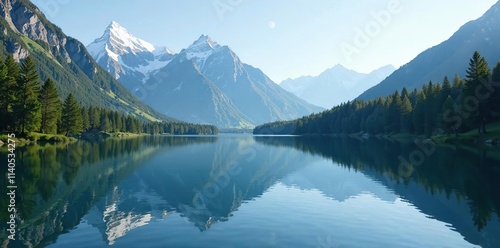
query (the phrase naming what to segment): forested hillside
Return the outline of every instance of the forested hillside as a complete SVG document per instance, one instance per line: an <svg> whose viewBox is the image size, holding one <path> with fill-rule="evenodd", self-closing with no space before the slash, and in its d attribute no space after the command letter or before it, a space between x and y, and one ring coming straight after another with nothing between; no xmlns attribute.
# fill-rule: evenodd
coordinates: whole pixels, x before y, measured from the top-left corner
<svg viewBox="0 0 500 248"><path fill-rule="evenodd" d="M418 90L409 91L404 89L388 96L369 101L357 100L340 105L324 112L303 117L292 121L268 123L255 128L254 134L353 134L357 133L378 134L385 134L404 133L429 136L434 134L447 133L458 133L476 129L481 133L487 132L486 123L494 121L500 118L500 61L492 70L484 58L476 51L469 62L465 80L457 76L451 81L446 76L441 83L430 82Z"/></svg>
<svg viewBox="0 0 500 248"><path fill-rule="evenodd" d="M78 135L83 132L91 131L143 133L158 134L166 133L173 134L215 134L219 132L215 126L167 122L153 122L149 121L142 123L140 118L131 115L127 115L114 110L93 106L81 107L74 95L70 92L63 102L53 80L47 79L41 88L36 66L31 56L27 57L19 66L10 54L5 61L0 61L0 132L4 131L13 132L19 136L27 137L33 132L48 134Z"/></svg>
<svg viewBox="0 0 500 248"><path fill-rule="evenodd" d="M84 45L74 38L65 35L61 29L47 20L41 11L28 0L0 0L0 30L0 51L3 60L10 53L16 62L21 62L30 55L42 82L49 78L53 80L60 95L65 98L72 93L79 104L87 107L91 105L101 108L105 108L125 114L135 116L143 120L156 121L176 121L154 110L135 97L123 86L96 63L88 53Z"/></svg>

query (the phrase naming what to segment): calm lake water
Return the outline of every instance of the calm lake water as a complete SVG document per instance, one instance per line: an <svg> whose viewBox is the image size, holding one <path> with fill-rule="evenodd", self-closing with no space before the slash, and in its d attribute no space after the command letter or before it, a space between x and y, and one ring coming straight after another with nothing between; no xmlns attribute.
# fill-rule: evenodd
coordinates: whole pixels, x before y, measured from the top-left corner
<svg viewBox="0 0 500 248"><path fill-rule="evenodd" d="M248 135L222 135L217 137L146 137L118 140L110 139L97 143L79 142L65 146L37 146L16 149L17 207L21 215L15 241L8 242L6 223L8 219L5 177L0 178L1 208L0 240L5 247L322 247L500 247L500 150L492 148L437 147L430 143L401 143L375 139L361 140L344 138L268 137L255 137ZM6 150L0 150L0 161L7 161Z"/></svg>

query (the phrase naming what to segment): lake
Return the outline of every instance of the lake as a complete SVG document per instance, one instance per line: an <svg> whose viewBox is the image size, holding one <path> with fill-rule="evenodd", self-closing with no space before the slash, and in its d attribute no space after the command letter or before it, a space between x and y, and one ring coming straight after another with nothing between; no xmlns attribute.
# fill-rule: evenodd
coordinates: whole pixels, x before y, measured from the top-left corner
<svg viewBox="0 0 500 248"><path fill-rule="evenodd" d="M15 242L7 240L8 202L6 177L0 178L1 208L1 238L4 247L320 247L500 247L500 149L492 147L473 147L438 146L430 142L397 142L388 140L323 137L262 137L247 135L196 136L152 136L124 139L108 139L92 143L81 141L73 144L20 147L16 148L16 205L19 216ZM7 161L5 146L0 153L0 161Z"/></svg>

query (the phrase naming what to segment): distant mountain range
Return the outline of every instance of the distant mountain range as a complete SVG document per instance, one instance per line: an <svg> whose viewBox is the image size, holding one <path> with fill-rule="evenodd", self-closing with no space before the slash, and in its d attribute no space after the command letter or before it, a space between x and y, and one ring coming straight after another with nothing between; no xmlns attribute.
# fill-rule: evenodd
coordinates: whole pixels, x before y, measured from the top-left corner
<svg viewBox="0 0 500 248"><path fill-rule="evenodd" d="M475 51L477 51L486 58L491 67L495 66L500 58L500 2L498 2L481 17L474 21L469 22L463 26L450 38L442 43L423 52L410 62L397 70L386 79L379 84L363 93L358 98L364 100L369 100L394 93L395 90L401 90L404 86L409 90L420 88L431 80L434 82L442 82L444 75L453 78L456 73L464 78L469 61Z"/></svg>
<svg viewBox="0 0 500 248"><path fill-rule="evenodd" d="M32 56L42 81L48 78L54 79L60 95L64 98L71 92L80 104L86 106L92 105L98 107L117 111L149 120L156 121L164 120L165 121L174 120L154 110L140 101L116 80L98 65L86 50L85 46L75 39L65 35L62 30L47 20L40 10L28 0L0 0L0 30L0 52L3 58L8 54L12 54L17 61L25 59L28 55Z"/></svg>
<svg viewBox="0 0 500 248"><path fill-rule="evenodd" d="M271 121L292 119L323 110L322 108L312 105L292 94L284 90L276 84L260 70L242 62L238 56L227 46L220 45L213 41L207 36L203 35L190 46L176 54L164 47L157 47L136 37L116 22L112 22L105 31L103 35L87 46L90 53L102 67L112 74L130 90L140 97L143 101L164 114L189 122L214 124L222 128L235 127L249 127Z"/></svg>
<svg viewBox="0 0 500 248"><path fill-rule="evenodd" d="M362 73L347 69L341 65L337 65L315 77L311 76L306 76L293 79L287 79L279 85L286 90L313 104L329 109L340 104L354 99L366 90L378 84L396 70L392 65L384 66L368 74Z"/></svg>

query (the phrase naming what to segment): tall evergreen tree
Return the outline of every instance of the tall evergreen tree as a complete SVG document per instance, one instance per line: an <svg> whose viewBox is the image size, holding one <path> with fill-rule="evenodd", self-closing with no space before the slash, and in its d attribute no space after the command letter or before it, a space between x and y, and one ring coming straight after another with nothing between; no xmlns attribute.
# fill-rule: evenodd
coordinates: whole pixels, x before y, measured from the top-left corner
<svg viewBox="0 0 500 248"><path fill-rule="evenodd" d="M416 134L423 134L425 130L424 128L425 118L425 105L426 97L423 90L419 92L419 94L416 106L415 107L412 115L414 128Z"/></svg>
<svg viewBox="0 0 500 248"><path fill-rule="evenodd" d="M463 81L458 74L455 74L452 87L455 88L460 88L464 85Z"/></svg>
<svg viewBox="0 0 500 248"><path fill-rule="evenodd" d="M452 89L451 83L446 75L443 80L443 83L441 93L441 97L444 98L443 103L451 93L451 89Z"/></svg>
<svg viewBox="0 0 500 248"><path fill-rule="evenodd" d="M8 69L6 65L0 59L0 131L8 129L9 125L11 125L10 120L12 120L12 103L14 100L14 94L15 80L8 75Z"/></svg>
<svg viewBox="0 0 500 248"><path fill-rule="evenodd" d="M79 105L73 95L70 93L64 102L61 121L62 126L62 130L66 135L73 134L77 134L81 132L83 128L83 123Z"/></svg>
<svg viewBox="0 0 500 248"><path fill-rule="evenodd" d="M456 74L453 81L452 87L451 94L450 94L453 99L457 100L459 97L461 95L464 84L465 84L463 79L460 78L458 74Z"/></svg>
<svg viewBox="0 0 500 248"><path fill-rule="evenodd" d="M442 112L438 119L440 126L444 131L444 132L448 134L452 132L456 135L457 135L458 125L457 121L452 117L457 116L458 116L454 111L453 104L454 106L454 101L450 95L449 95L443 104L442 108Z"/></svg>
<svg viewBox="0 0 500 248"><path fill-rule="evenodd" d="M401 131L404 132L413 133L413 125L411 116L413 109L408 95L404 95L402 102L401 113Z"/></svg>
<svg viewBox="0 0 500 248"><path fill-rule="evenodd" d="M397 133L401 132L403 120L403 102L400 95L398 91L396 91L392 98L394 98L393 99L390 106L389 107L388 111L390 118L389 125L390 123L390 128L391 132L395 132Z"/></svg>
<svg viewBox="0 0 500 248"><path fill-rule="evenodd" d="M490 81L490 70L486 59L483 57L476 51L470 60L469 67L466 72L466 83L462 92L465 105L470 114L469 118L467 120L471 127L478 127L478 133L486 133L486 119L489 112L487 103L488 99L478 95L477 93Z"/></svg>
<svg viewBox="0 0 500 248"><path fill-rule="evenodd" d="M57 134L57 122L61 115L61 105L60 98L54 83L51 79L47 79L42 87L41 92L40 90L39 100L41 104L41 121L40 132L48 134Z"/></svg>
<svg viewBox="0 0 500 248"><path fill-rule="evenodd" d="M4 106L7 113L11 113L6 116L5 122L10 130L14 130L15 126L13 112L12 108L14 103L16 99L15 98L16 82L19 76L19 66L14 59L12 55L9 54L5 60L5 65L7 69L8 82L5 88L3 88L1 93L2 95L2 99L6 99L6 103Z"/></svg>
<svg viewBox="0 0 500 248"><path fill-rule="evenodd" d="M90 128L90 123L89 112L87 108L83 107L81 108L82 124L82 130L85 131L89 130Z"/></svg>
<svg viewBox="0 0 500 248"><path fill-rule="evenodd" d="M492 71L491 82L492 88L492 92L490 104L490 109L493 113L492 114L495 119L500 118L500 62L498 62Z"/></svg>
<svg viewBox="0 0 500 248"><path fill-rule="evenodd" d="M5 60L5 64L7 68L8 72L8 74L11 78L16 79L19 77L20 70L19 66L14 59L12 55L8 55L6 59Z"/></svg>
<svg viewBox="0 0 500 248"><path fill-rule="evenodd" d="M108 117L108 113L104 110L101 110L100 113L100 131L104 132L108 132L111 131L112 127Z"/></svg>
<svg viewBox="0 0 500 248"><path fill-rule="evenodd" d="M121 116L117 111L113 111L112 115L113 129L114 132L118 132L122 130L121 123Z"/></svg>
<svg viewBox="0 0 500 248"><path fill-rule="evenodd" d="M39 129L41 121L41 107L38 98L39 91L38 76L34 63L31 57L27 57L25 61L21 65L15 89L15 100L13 104L13 114L16 130L17 131L25 134Z"/></svg>
<svg viewBox="0 0 500 248"><path fill-rule="evenodd" d="M100 113L99 109L92 106L90 106L88 112L89 110L89 114L90 128L93 129L99 129L100 127Z"/></svg>

